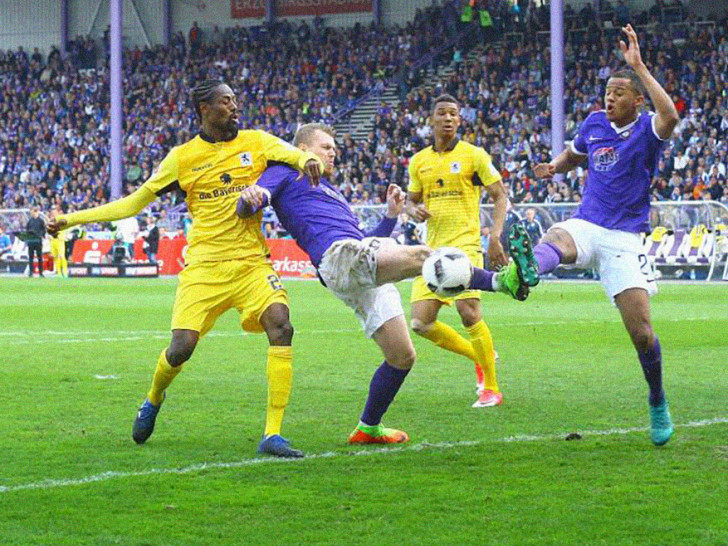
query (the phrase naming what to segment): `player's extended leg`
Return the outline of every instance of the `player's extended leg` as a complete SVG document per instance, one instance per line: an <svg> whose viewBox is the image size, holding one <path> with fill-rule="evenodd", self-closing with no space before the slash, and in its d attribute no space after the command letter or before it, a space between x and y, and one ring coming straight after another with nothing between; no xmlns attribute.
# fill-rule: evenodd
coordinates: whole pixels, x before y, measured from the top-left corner
<svg viewBox="0 0 728 546"><path fill-rule="evenodd" d="M559 228L551 228L543 237L540 242L533 250L533 254L535 259L538 264L538 275L541 275L552 272L560 264L572 264L576 262L577 256L577 248L573 238L566 230Z"/></svg>
<svg viewBox="0 0 728 546"><path fill-rule="evenodd" d="M139 409L133 425L132 437L137 444L142 444L150 437L154 430L155 422L165 396L165 391L174 379L182 370L182 364L188 360L192 355L200 336L199 332L192 330L174 329L172 333L172 338L169 345L159 356L148 397Z"/></svg>
<svg viewBox="0 0 728 546"><path fill-rule="evenodd" d="M503 400L503 396L498 386L496 375L496 368L494 347L492 338L489 328L482 319L480 299L468 299L456 300L456 306L463 324L467 329L471 345L476 358L476 363L480 365L484 380L484 389L478 393L479 397L472 407L488 407L500 405Z"/></svg>
<svg viewBox="0 0 728 546"><path fill-rule="evenodd" d="M420 275L422 270L422 266L427 257L432 253L432 249L423 245L415 245L411 246L395 244L384 244L377 252L376 256L377 260L376 283L379 286L389 283L395 282Z"/></svg>
<svg viewBox="0 0 728 546"><path fill-rule="evenodd" d="M349 437L349 444L374 443L378 444L406 442L409 438L405 432L383 426L380 421L398 392L415 361L416 353L408 332L404 315L398 315L384 323L373 335L373 339L380 347L385 357L384 361L375 372L371 380L368 397L359 424Z"/></svg>
<svg viewBox="0 0 728 546"><path fill-rule="evenodd" d="M674 430L662 384L662 363L660 342L651 325L649 299L648 293L643 288L630 288L615 296L615 303L620 311L623 322L638 353L639 358L649 389L649 402L651 425L651 439L655 445L663 445L669 440Z"/></svg>
<svg viewBox="0 0 728 546"><path fill-rule="evenodd" d="M484 376L472 344L450 326L437 320L439 311L443 304L440 300L420 300L412 302L411 311L412 317L411 324L413 331L418 335L425 338L444 349L466 357L474 363L477 377L477 382L479 386L484 384Z"/></svg>
<svg viewBox="0 0 728 546"><path fill-rule="evenodd" d="M258 448L258 453L265 453L281 457L303 457L303 452L290 447L289 442L280 435L284 415L290 396L292 385L292 352L291 345L294 331L289 318L289 307L281 303L273 303L261 314L260 321L268 337L269 345L267 364L268 396L264 437Z"/></svg>

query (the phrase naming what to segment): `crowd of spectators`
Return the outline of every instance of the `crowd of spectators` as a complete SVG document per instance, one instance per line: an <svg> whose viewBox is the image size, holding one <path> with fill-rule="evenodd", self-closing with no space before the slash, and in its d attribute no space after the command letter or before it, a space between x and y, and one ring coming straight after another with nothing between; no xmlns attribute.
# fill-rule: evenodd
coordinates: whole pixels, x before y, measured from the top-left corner
<svg viewBox="0 0 728 546"><path fill-rule="evenodd" d="M548 35L533 30L508 35L502 43L488 44L473 52L474 59L458 63L453 74L429 89L422 87L410 92L396 109L383 104L375 119L373 129L364 143L343 142L340 168L348 195L350 190L354 200L360 200L373 192L381 194L386 180L407 184L406 166L411 155L432 141L427 119L433 97L445 91L461 101L461 138L488 149L501 171L514 203L579 202L586 178L586 169L577 168L560 181L540 181L533 179L532 165L551 158L550 97L550 59L548 53ZM711 199L728 202L727 170L728 130L728 19L699 23L690 15L680 24L663 24L652 11L636 16L643 55L652 72L671 95L681 116L681 121L665 148L653 181L653 198L657 200L688 200ZM595 13L578 14L569 22L565 50L565 103L567 140L572 140L580 124L590 112L603 108L603 95L606 81L614 70L624 66L618 46L620 35L617 18L624 18L624 6L611 24L600 23Z"/></svg>
<svg viewBox="0 0 728 546"><path fill-rule="evenodd" d="M332 122L337 112L353 105L362 95L379 86L403 65L426 55L427 51L447 41L449 29L441 7L424 10L406 27L377 28L358 24L349 28L326 28L320 21L296 25L283 21L261 27L196 30L187 41L181 32L175 34L169 47L124 50L124 194L134 189L149 176L155 166L172 146L192 138L199 127L188 93L195 83L207 78L219 78L232 84L238 95L242 127L264 129L290 141L299 123L313 121ZM0 208L25 208L36 204L49 211L56 204L63 209L91 207L109 199L109 89L108 53L108 37L98 44L86 37L70 42L66 56L54 48L46 58L36 51L0 51ZM168 197L153 205L153 212L175 205Z"/></svg>
<svg viewBox="0 0 728 546"><path fill-rule="evenodd" d="M379 204L390 181L406 187L408 158L432 141L427 121L432 98L443 91L455 95L462 104L462 138L488 149L501 171L514 203L579 201L587 173L578 168L560 181L536 181L530 167L550 157L550 144L548 9L542 3L478 0L476 7L491 10L494 31L472 38L459 17L460 6L452 2L421 11L406 27L381 28L358 25L345 29L327 28L321 20L294 25L284 21L263 27L201 30L175 34L169 47L125 50L124 61L124 194L139 186L171 147L195 135L198 124L187 94L196 81L214 76L232 83L239 97L241 126L262 129L290 140L299 123L313 121L331 122L366 93L388 81L400 82L403 100L396 109L382 102L368 138L357 142L341 134L337 183L352 204ZM665 19L666 7L660 2L644 13L630 13L627 5L601 2L596 11L589 5L580 12L566 9L565 84L566 128L569 140L588 113L602 107L604 86L611 72L622 65L618 48L619 26L628 20L637 24L644 60L674 99L682 120L665 149L653 182L655 199L712 199L728 201L726 181L728 138L728 29L726 17L704 24L685 14L677 25ZM104 203L109 197L108 36L98 43L84 37L71 42L65 56L55 49L45 56L36 51L0 51L0 208L84 208ZM460 40L448 57L454 60L455 73L431 88L413 87L428 79L415 68L417 61L459 34ZM154 203L148 213L179 209L172 195ZM466 50L483 41L469 58Z"/></svg>

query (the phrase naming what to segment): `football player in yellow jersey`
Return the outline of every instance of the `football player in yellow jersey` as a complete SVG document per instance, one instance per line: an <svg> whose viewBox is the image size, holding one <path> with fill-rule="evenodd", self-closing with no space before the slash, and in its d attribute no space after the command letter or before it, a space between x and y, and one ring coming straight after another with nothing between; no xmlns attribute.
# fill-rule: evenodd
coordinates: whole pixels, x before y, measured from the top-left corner
<svg viewBox="0 0 728 546"><path fill-rule="evenodd" d="M58 232L51 236L50 241L50 249L54 262L54 270L59 277L68 278L68 262L66 256L66 230ZM59 206L54 207L53 215L56 216L63 214Z"/></svg>
<svg viewBox="0 0 728 546"><path fill-rule="evenodd" d="M410 162L407 212L417 222L427 221L427 245L433 248L446 246L459 248L467 254L475 267L482 268L484 260L480 239L480 203L483 189L494 202L493 224L488 252L491 268L496 269L508 265L508 258L500 242L500 236L503 230L508 198L499 173L484 150L458 139L457 132L460 123L459 104L451 95L441 95L435 99L431 116L435 143L414 155ZM422 278L418 276L412 285L412 327L415 332L443 348L462 355L474 361L478 378L478 399L472 407L484 407L500 405L503 399L496 380L495 355L491 333L482 318L479 290L468 290L452 298L441 297L429 290ZM468 341L449 326L437 320L440 307L450 305L453 301L469 336ZM520 299L525 299L527 289L523 287Z"/></svg>
<svg viewBox="0 0 728 546"><path fill-rule="evenodd" d="M286 293L268 258L269 252L260 229L261 213L246 219L239 219L235 212L238 196L245 186L253 184L271 161L281 162L299 169L317 183L323 168L320 159L262 131L238 129L237 106L235 96L229 86L218 80L205 80L192 91L193 104L201 122L201 131L196 137L170 151L150 178L131 195L106 205L57 217L48 225L51 232L84 223L116 220L137 214L160 195L170 191L183 191L193 222L188 238L185 269L180 273L171 326L172 334L170 344L159 356L148 398L139 409L133 428L133 440L141 445L151 435L166 389L192 354L199 339L212 328L218 317L230 308L238 309L242 329L253 332L265 331L269 340L267 371L269 385L265 432L257 451L283 457L302 457L303 453L291 447L288 441L280 436L283 415L290 395L292 375L291 343L293 334Z"/></svg>

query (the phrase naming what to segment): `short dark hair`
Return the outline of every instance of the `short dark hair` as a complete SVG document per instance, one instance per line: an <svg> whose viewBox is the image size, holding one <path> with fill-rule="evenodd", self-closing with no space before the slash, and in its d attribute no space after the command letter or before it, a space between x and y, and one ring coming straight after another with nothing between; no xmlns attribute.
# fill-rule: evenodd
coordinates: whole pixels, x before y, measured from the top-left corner
<svg viewBox="0 0 728 546"><path fill-rule="evenodd" d="M320 131L326 133L334 138L336 137L335 130L331 126L321 123L308 123L310 124L305 124L299 127L294 137L293 145L297 146L302 143L309 144L315 132Z"/></svg>
<svg viewBox="0 0 728 546"><path fill-rule="evenodd" d="M225 85L223 81L215 79L209 79L201 82L192 89L191 96L196 113L201 120L201 111L200 104L203 102L209 102L213 100L215 95L215 89L220 86Z"/></svg>
<svg viewBox="0 0 728 546"><path fill-rule="evenodd" d="M630 81L630 84L633 90L640 95L644 96L646 92L644 85L639 77L633 70L627 69L622 69L624 70L619 70L611 74L610 75L609 79L615 78L626 79Z"/></svg>
<svg viewBox="0 0 728 546"><path fill-rule="evenodd" d="M432 104L433 113L439 103L447 102L448 103L454 103L459 109L459 102L452 95L448 94L442 94L435 98Z"/></svg>

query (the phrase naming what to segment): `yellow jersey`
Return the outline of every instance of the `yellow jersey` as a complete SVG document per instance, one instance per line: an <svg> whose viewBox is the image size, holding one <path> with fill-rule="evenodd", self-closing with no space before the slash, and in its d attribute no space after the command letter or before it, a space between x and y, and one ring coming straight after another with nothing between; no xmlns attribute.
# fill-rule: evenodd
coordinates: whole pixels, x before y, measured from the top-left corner
<svg viewBox="0 0 728 546"><path fill-rule="evenodd" d="M269 252L260 228L262 212L241 220L236 213L236 205L241 190L246 186L254 184L270 162L282 162L301 170L308 160L316 158L312 153L304 152L280 139L262 131L254 130L241 130L233 140L221 142L213 142L200 135L183 144L172 149L163 160L156 171L142 186L159 196L170 191L181 190L184 194L193 222L188 235L188 247L185 259L186 264L200 262L239 259L254 255L267 255Z"/></svg>
<svg viewBox="0 0 728 546"><path fill-rule="evenodd" d="M409 165L409 173L410 181L408 191L422 194L422 201L431 215L427 222L427 245L433 248L448 246L456 247L468 252L482 252L480 236L480 202L483 188L501 180L500 174L493 164L490 155L483 149L458 139L451 148L443 152L436 152L432 146L425 148L413 156Z"/></svg>

